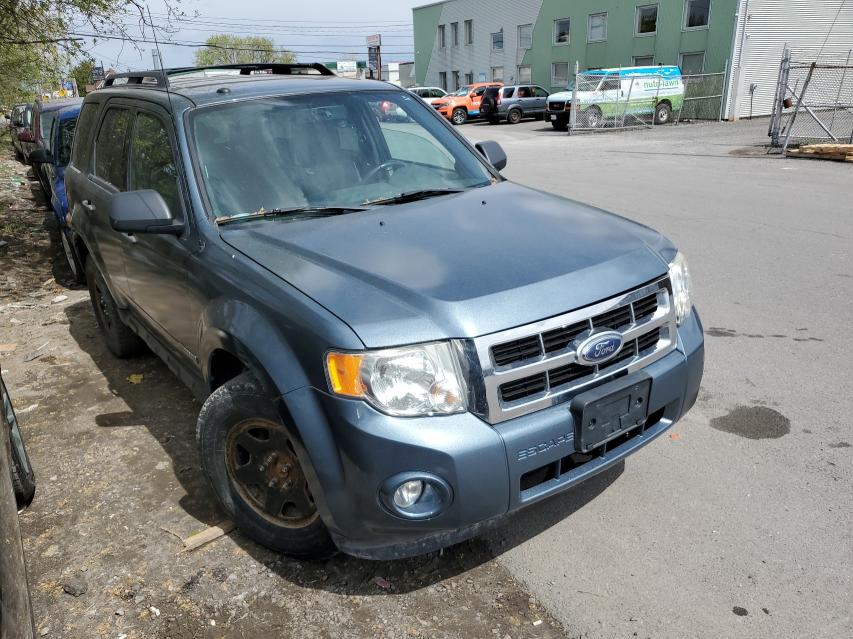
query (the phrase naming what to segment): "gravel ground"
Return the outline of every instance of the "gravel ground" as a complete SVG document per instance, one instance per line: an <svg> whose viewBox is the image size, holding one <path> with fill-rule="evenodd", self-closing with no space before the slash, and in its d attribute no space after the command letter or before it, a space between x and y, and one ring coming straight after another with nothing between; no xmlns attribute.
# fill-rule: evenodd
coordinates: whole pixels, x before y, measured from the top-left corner
<svg viewBox="0 0 853 639"><path fill-rule="evenodd" d="M495 553L485 541L474 541L413 560L375 563L339 556L322 563L298 562L267 551L234 532L194 552L183 553L181 539L222 521L200 470L194 443L195 421L200 405L153 354L123 362L112 357L102 343L84 288L70 286L71 276L63 261L56 227L30 171L14 161L5 144L0 161L0 243L0 302L0 338L3 375L13 397L38 480L35 502L21 517L39 636L79 638L162 638L183 639L272 636L289 637L563 637L562 627L495 560Z"/></svg>

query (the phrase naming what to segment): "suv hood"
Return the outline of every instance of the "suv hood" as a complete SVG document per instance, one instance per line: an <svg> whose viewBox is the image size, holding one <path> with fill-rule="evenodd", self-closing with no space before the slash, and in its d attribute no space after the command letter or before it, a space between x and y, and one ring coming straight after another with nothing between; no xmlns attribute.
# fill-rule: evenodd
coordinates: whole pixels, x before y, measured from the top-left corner
<svg viewBox="0 0 853 639"><path fill-rule="evenodd" d="M464 193L344 215L289 222L273 219L241 223L219 229L224 241L315 300L350 325L367 347L382 347L451 338L474 337L521 325L579 308L631 289L667 273L667 261L674 257L674 248L664 237L642 225L588 206L508 182L503 182Z"/></svg>
<svg viewBox="0 0 853 639"><path fill-rule="evenodd" d="M548 99L549 102L553 100L556 101L571 101L573 95L573 91L564 91L560 92L554 93L549 94Z"/></svg>

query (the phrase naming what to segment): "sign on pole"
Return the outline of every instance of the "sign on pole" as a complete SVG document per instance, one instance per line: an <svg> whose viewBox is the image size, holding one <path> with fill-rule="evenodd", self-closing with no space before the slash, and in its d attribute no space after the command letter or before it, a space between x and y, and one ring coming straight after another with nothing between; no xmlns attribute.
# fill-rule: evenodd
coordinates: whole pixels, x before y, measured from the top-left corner
<svg viewBox="0 0 853 639"><path fill-rule="evenodd" d="M381 57L381 34L367 36L366 40L368 48L368 68L371 79L381 79L382 64Z"/></svg>

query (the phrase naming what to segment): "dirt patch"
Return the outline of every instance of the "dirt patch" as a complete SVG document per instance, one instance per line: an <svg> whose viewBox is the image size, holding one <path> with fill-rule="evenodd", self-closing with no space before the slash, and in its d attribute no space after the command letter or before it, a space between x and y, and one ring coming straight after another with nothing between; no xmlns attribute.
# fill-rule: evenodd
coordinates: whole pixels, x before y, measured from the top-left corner
<svg viewBox="0 0 853 639"><path fill-rule="evenodd" d="M235 532L192 553L180 553L182 538L222 520L200 468L193 437L199 405L159 359L150 354L124 361L113 358L102 343L84 288L67 288L72 276L63 262L56 226L31 176L4 151L0 163L0 257L0 341L18 344L14 352L2 354L3 375L12 394L38 478L34 504L21 517L38 631L47 637L162 638L182 639L256 637L562 637L563 629L495 560L489 545L477 539L425 557L395 562L368 562L341 555L322 563L299 562L266 550ZM26 354L39 350L40 356L25 362ZM515 535L525 526L521 520L512 526Z"/></svg>
<svg viewBox="0 0 853 639"><path fill-rule="evenodd" d="M741 436L750 439L773 439L780 438L790 433L791 424L789 419L777 411L764 406L755 406L751 407L739 406L726 415L712 419L710 423L711 427L721 431Z"/></svg>

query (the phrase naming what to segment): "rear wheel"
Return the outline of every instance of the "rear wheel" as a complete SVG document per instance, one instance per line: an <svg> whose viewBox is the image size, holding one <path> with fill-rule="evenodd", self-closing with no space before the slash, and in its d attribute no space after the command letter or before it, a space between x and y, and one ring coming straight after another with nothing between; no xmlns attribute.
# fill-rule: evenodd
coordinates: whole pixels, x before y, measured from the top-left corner
<svg viewBox="0 0 853 639"><path fill-rule="evenodd" d="M86 275L85 270L81 262L73 245L73 237L71 229L60 227L60 238L64 254L69 267L76 283L81 284L86 282Z"/></svg>
<svg viewBox="0 0 853 639"><path fill-rule="evenodd" d="M124 359L139 353L144 347L142 340L124 323L119 314L118 308L110 293L102 276L95 265L93 260L90 256L86 261L86 277L95 316L108 348L116 357Z"/></svg>
<svg viewBox="0 0 853 639"><path fill-rule="evenodd" d="M659 125L667 124L671 119L671 114L672 110L670 105L667 103L659 103L655 109L654 124Z"/></svg>
<svg viewBox="0 0 853 639"><path fill-rule="evenodd" d="M197 432L202 464L213 489L227 513L244 533L261 544L282 553L303 558L320 558L330 556L336 549L322 520L305 475L306 461L297 452L291 431L280 419L273 401L251 374L245 373L222 385L207 399L199 415Z"/></svg>
<svg viewBox="0 0 853 639"><path fill-rule="evenodd" d="M462 108L456 108L452 113L451 119L454 125L461 125L466 123L468 119L468 114L466 110Z"/></svg>
<svg viewBox="0 0 853 639"><path fill-rule="evenodd" d="M522 112L518 109L511 109L508 114L507 119L508 123L513 124L517 124L521 121L522 117Z"/></svg>

